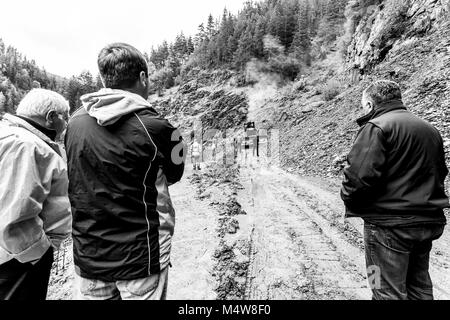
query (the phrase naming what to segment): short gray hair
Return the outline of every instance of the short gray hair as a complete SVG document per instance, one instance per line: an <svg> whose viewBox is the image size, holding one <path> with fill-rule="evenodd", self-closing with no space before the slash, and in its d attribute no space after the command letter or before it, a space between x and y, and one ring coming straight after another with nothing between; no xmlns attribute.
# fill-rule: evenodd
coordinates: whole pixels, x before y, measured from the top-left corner
<svg viewBox="0 0 450 320"><path fill-rule="evenodd" d="M63 96L58 93L49 90L36 88L31 90L21 101L16 111L16 114L27 117L45 117L49 111L54 111L63 114L68 113L70 108L67 100Z"/></svg>
<svg viewBox="0 0 450 320"><path fill-rule="evenodd" d="M399 84L393 81L385 80L379 80L374 82L370 85L364 90L363 95L377 105L386 102L393 100L402 100L402 96L401 91Z"/></svg>

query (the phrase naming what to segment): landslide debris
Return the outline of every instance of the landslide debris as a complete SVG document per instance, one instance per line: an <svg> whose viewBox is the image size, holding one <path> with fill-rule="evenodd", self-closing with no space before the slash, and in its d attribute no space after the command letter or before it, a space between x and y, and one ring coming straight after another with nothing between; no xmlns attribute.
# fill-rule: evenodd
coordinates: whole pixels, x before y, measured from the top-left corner
<svg viewBox="0 0 450 320"><path fill-rule="evenodd" d="M209 72L195 69L186 76L182 85L174 89L165 96L161 97L152 97L150 101L157 110L174 124L186 130L192 130L195 121L201 121L204 130L209 129L217 129L222 130L236 127L244 123L246 119L248 111L248 98L244 93L234 91L233 86L238 76L235 72L224 70L217 70Z"/></svg>
<svg viewBox="0 0 450 320"><path fill-rule="evenodd" d="M237 235L240 228L237 216L247 214L237 200L237 190L243 188L238 181L239 171L239 167L235 165L231 166L222 166L215 164L211 165L205 167L204 172L195 174L190 177L190 181L197 187L197 197L205 200L204 193L208 192L209 196L206 198L210 201L210 205L218 209L219 213L217 220L217 227L216 231L219 238L219 244L213 255L216 262L211 272L216 280L216 285L215 290L217 294L217 299L222 300L236 300L245 298L249 265L250 244L248 240Z"/></svg>

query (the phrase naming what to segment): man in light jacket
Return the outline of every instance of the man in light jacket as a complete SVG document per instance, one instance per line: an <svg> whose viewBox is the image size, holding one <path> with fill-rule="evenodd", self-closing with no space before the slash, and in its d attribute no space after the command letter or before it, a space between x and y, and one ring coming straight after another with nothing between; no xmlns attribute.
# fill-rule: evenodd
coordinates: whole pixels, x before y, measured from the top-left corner
<svg viewBox="0 0 450 320"><path fill-rule="evenodd" d="M1 174L0 185L0 299L25 300L45 300L53 257L53 249L57 249L63 240L71 234L71 215L68 194L68 183L66 163L63 159L61 150L55 141L65 129L69 110L68 102L60 95L54 92L42 89L33 89L23 98L16 111L17 115L5 114L0 121L0 170Z"/></svg>
<svg viewBox="0 0 450 320"><path fill-rule="evenodd" d="M83 106L70 119L66 136L69 176L69 195L71 200L73 215L74 258L76 277L75 298L80 299L96 300L105 299L164 299L166 295L172 236L174 231L175 213L171 200L168 187L181 179L184 169L185 146L178 131L155 111L147 101L149 86L147 62L142 54L132 46L121 43L107 45L99 54L98 65L105 88L81 98Z"/></svg>

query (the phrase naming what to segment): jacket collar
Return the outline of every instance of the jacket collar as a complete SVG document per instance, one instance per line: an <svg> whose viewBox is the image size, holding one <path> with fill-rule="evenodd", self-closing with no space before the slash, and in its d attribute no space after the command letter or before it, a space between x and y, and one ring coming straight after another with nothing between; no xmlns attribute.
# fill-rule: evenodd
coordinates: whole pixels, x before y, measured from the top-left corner
<svg viewBox="0 0 450 320"><path fill-rule="evenodd" d="M84 95L80 98L83 106L91 117L95 118L99 126L108 126L113 124L120 120L125 115L145 109L152 108L149 102L139 95L129 91L117 89L103 88L97 92Z"/></svg>
<svg viewBox="0 0 450 320"><path fill-rule="evenodd" d="M406 110L406 108L401 100L393 100L383 103L378 106L368 114L361 117L356 120L357 124L362 127L363 126L368 122L373 119L391 111L395 110L399 110L401 109Z"/></svg>
<svg viewBox="0 0 450 320"><path fill-rule="evenodd" d="M58 144L51 140L51 138L41 131L27 120L24 119L24 118L13 115L6 113L3 115L3 119L7 120L9 122L13 125L17 127L20 127L32 133L38 137L46 143L56 152L60 155L61 155L61 151L58 145Z"/></svg>
<svg viewBox="0 0 450 320"><path fill-rule="evenodd" d="M16 115L15 116L27 122L42 133L44 134L53 141L55 141L57 134L58 133L54 130L46 128L38 123L28 118L22 116Z"/></svg>

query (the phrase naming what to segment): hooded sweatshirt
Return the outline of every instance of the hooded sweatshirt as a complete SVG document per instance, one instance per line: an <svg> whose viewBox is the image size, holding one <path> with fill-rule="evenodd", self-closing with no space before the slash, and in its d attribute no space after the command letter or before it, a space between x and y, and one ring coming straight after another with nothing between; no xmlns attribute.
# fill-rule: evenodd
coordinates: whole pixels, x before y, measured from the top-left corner
<svg viewBox="0 0 450 320"><path fill-rule="evenodd" d="M91 117L95 118L100 126L106 126L111 125L118 121L122 116L141 110L148 108L151 108L149 102L139 95L128 91L105 88L98 91L98 92L84 95L80 98L84 109L88 112Z"/></svg>
<svg viewBox="0 0 450 320"><path fill-rule="evenodd" d="M103 89L98 92L86 95L81 98L83 107L76 111L69 122L66 135L66 147L68 158L69 192L73 213L73 233L75 270L81 277L106 281L130 280L147 277L166 268L170 262L171 240L174 230L175 212L171 202L168 186L180 180L184 169L184 145L178 131L166 120L160 117L147 101L137 94L115 89Z"/></svg>

